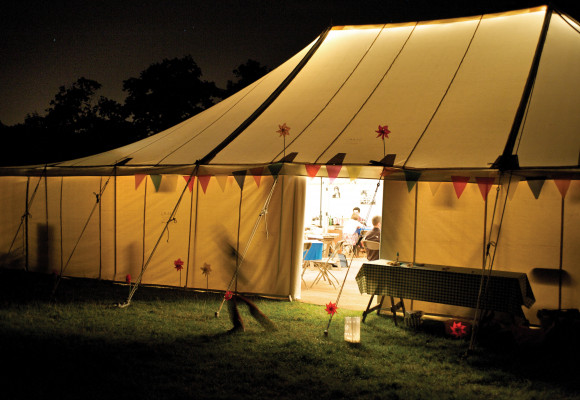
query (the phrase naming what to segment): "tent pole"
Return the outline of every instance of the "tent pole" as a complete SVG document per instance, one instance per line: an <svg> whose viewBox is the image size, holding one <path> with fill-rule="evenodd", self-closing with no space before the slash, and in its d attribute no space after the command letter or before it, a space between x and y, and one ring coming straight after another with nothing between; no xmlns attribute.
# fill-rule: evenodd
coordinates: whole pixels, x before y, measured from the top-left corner
<svg viewBox="0 0 580 400"><path fill-rule="evenodd" d="M188 234L188 238L187 259L187 263L186 272L185 283L184 287L187 287L188 283L188 279L191 263L190 264L191 256L190 258L191 250L191 244L192 230L193 208L193 190L191 190L190 201L189 225Z"/></svg>
<svg viewBox="0 0 580 400"><path fill-rule="evenodd" d="M114 206L113 213L113 221L114 225L113 234L114 243L113 244L114 250L113 273L113 279L115 279L117 274L117 260L118 256L117 249L117 210L118 206L117 199L117 187L118 183L117 180L116 165L114 168L114 191L113 208Z"/></svg>
<svg viewBox="0 0 580 400"><path fill-rule="evenodd" d="M482 252L482 269L485 269L486 259L486 245L487 227L488 199L486 193L486 196L484 200L484 212L483 231Z"/></svg>
<svg viewBox="0 0 580 400"><path fill-rule="evenodd" d="M98 277L99 275L99 281L102 277L102 205L101 207L102 201L102 197L99 202L98 211L99 236L99 272ZM103 181L102 180L102 175L100 178L99 184L99 188L102 188Z"/></svg>
<svg viewBox="0 0 580 400"><path fill-rule="evenodd" d="M561 220L560 239L560 243L559 266L559 279L558 302L558 310L560 311L562 308L562 286L563 264L563 251L564 229L565 203L565 199L562 195L561 206Z"/></svg>
<svg viewBox="0 0 580 400"><path fill-rule="evenodd" d="M29 232L29 195L30 177L27 177L25 208L25 212L24 216L25 216L24 232L25 240L25 270L28 271L29 269L29 236L28 238Z"/></svg>
<svg viewBox="0 0 580 400"><path fill-rule="evenodd" d="M412 262L414 266L416 259L416 254L417 232L417 227L418 205L418 192L419 182L417 182L415 186L415 195L414 216L414 226L413 247L413 251Z"/></svg>
<svg viewBox="0 0 580 400"><path fill-rule="evenodd" d="M143 270L145 264L146 234L146 225L147 217L146 219L147 199L148 179L146 178L145 180L143 200L143 208L142 231L142 257L141 270Z"/></svg>

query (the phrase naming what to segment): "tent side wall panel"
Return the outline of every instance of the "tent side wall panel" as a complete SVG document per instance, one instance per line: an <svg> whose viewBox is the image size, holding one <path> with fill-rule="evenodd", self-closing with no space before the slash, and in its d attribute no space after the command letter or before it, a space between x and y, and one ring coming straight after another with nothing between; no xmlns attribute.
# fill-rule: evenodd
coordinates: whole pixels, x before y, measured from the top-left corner
<svg viewBox="0 0 580 400"><path fill-rule="evenodd" d="M177 286L185 286L185 280L189 234L189 214L191 197L183 192L186 182L180 175L162 175L158 190L152 183L149 176L146 200L145 243L145 249L144 253L145 263L155 249L150 262L143 276L143 283ZM179 258L184 262L182 271L177 270L173 262ZM182 193L183 197L172 220L172 213ZM167 230L163 230L167 224Z"/></svg>
<svg viewBox="0 0 580 400"><path fill-rule="evenodd" d="M539 269L558 270L560 253L560 234L561 220L560 213L561 196L553 182L549 180L544 183L538 199L535 198L527 182L523 181L518 183L513 196L508 198L495 257L494 269L523 272L527 274L529 280L536 299L535 304L529 309L524 308L525 316L531 321L537 321L536 315L538 310L544 308L558 308L558 282L544 279L544 274L539 273Z"/></svg>
<svg viewBox="0 0 580 400"><path fill-rule="evenodd" d="M25 264L25 247L24 226L21 226L21 217L25 215L26 205L26 193L27 177L0 177L0 210L3 210L0 214L0 261L3 267L20 268L24 268ZM36 183L36 178L31 178L31 186ZM14 239L14 245L10 248Z"/></svg>
<svg viewBox="0 0 580 400"><path fill-rule="evenodd" d="M381 234L382 238L381 250L380 254L381 258L395 260L398 252L400 260L410 261L413 260L414 225L415 221L414 213L415 207L415 187L409 193L406 182L392 181L385 181L384 185L383 200L382 227Z"/></svg>
<svg viewBox="0 0 580 400"><path fill-rule="evenodd" d="M63 181L62 200L62 208L63 262L64 274L78 277L95 278L99 276L99 219L96 195L100 190L100 177L65 177Z"/></svg>
<svg viewBox="0 0 580 400"><path fill-rule="evenodd" d="M580 308L580 291L577 286L580 281L580 181L572 181L565 200L564 231L563 256L563 269L565 273L563 277L562 304L562 308Z"/></svg>
<svg viewBox="0 0 580 400"><path fill-rule="evenodd" d="M125 280L126 275L131 275L132 279L136 279L140 274L143 264L144 251L143 249L144 215L145 187L150 185L153 186L149 177L144 178L149 182L142 181L138 188L135 188L135 178L131 176L125 177L116 177L116 202L114 206L116 207L116 226L114 227L116 234L116 259L111 268L106 269L114 274L113 280ZM113 271L116 262L117 270ZM110 235L113 236L114 231L110 231Z"/></svg>

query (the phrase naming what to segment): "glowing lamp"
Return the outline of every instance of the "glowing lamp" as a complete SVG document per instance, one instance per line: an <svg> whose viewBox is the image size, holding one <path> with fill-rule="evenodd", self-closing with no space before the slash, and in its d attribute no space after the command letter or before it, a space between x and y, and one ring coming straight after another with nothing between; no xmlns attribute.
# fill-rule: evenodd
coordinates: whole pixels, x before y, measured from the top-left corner
<svg viewBox="0 0 580 400"><path fill-rule="evenodd" d="M360 317L345 317L345 324L344 341L352 343L360 343Z"/></svg>

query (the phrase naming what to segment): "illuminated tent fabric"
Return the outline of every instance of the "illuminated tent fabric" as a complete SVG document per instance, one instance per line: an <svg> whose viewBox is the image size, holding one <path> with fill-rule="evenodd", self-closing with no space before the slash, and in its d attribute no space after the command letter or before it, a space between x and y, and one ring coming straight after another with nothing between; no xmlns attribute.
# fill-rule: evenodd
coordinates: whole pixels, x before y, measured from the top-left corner
<svg viewBox="0 0 580 400"><path fill-rule="evenodd" d="M199 177L224 176L245 171L247 180L258 167L268 176L282 176L286 192L277 199L281 223L277 227L288 226L291 233L273 232L277 258L282 261L285 247L293 257L288 265L276 264L285 288L275 293L299 295L295 277L300 264L301 236L301 198L305 176L312 176L313 165L318 176L378 178L387 165L385 192L384 213L398 229L383 242L382 255L390 258L397 245L406 258L473 267L473 256L456 260L457 246L481 247L484 227L477 224L464 236L463 229L444 232L452 238L447 249L434 258L419 248L416 231L416 220L406 207L417 204L408 189L422 190L429 180L452 185L452 176L469 177L460 198L444 201L455 206L478 190L475 178L493 178L495 184L508 173L526 179L578 179L580 139L580 26L566 15L544 6L511 12L446 20L365 26L332 27L295 56L253 84L215 106L167 130L136 143L90 157L44 166L2 168L3 186L20 187L3 196L2 204L22 204L25 189L34 187L32 176L46 177L44 186L57 185L49 191L58 197L58 178L86 188L93 198L110 175L115 177L114 207L104 213L120 215L127 205L144 201L129 190L134 175L196 175L195 193L188 204L196 213L206 194L199 185ZM219 219L231 219L236 206L225 192L220 193L217 185L208 186L218 194L208 204L210 216L222 201L227 202ZM213 230L211 222L200 223L193 216L185 232L190 244ZM243 191L234 185L228 187L249 196L254 189L261 193L247 214L257 215L268 188L245 185ZM121 279L124 260L119 260L119 222L112 222L117 235L110 253L117 253L115 270L106 276ZM153 230L129 259L136 260L156 235ZM383 142L376 134L379 125L388 125L391 135ZM570 215L577 215L577 197L568 195ZM283 138L276 132L283 123L290 127L290 134ZM195 270L204 261L189 249ZM133 211L148 223L149 201L145 211ZM574 228L568 227L564 240L579 236ZM263 272L268 256L256 256ZM445 214L425 225L446 223ZM18 220L0 229L13 232ZM59 201L47 196L47 210ZM179 196L167 196L167 208ZM438 240L428 240L431 248L438 249ZM250 224L236 217L236 227ZM167 263L175 255L169 251L163 262ZM235 228L229 228L228 235L237 237ZM274 165L282 168L273 173L268 167ZM410 244L414 247L406 253L401 248ZM515 226L513 235L522 237ZM561 204L548 206L556 211Z"/></svg>

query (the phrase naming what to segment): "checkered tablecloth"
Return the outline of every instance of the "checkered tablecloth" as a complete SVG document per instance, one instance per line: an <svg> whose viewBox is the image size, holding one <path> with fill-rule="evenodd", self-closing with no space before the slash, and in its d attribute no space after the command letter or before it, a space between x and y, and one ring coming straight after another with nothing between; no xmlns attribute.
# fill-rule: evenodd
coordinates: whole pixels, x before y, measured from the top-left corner
<svg viewBox="0 0 580 400"><path fill-rule="evenodd" d="M481 269L476 269L428 265L407 267L388 265L386 260L379 260L374 262L362 264L356 278L360 293L365 293L373 295L384 295L407 299L476 308L481 279ZM522 314L521 305L529 307L536 301L526 274L503 271L492 271L491 276L487 276L488 272L485 272L480 307L482 309L507 312L518 315Z"/></svg>

